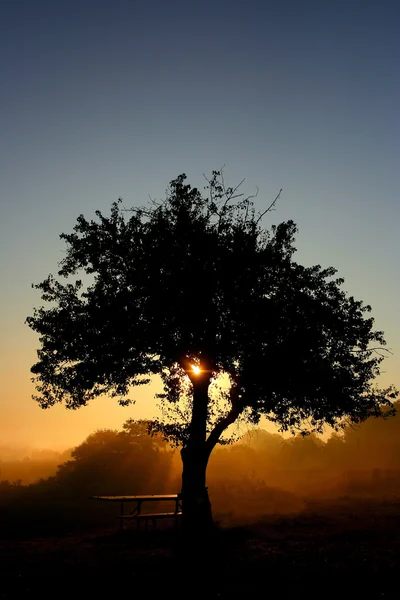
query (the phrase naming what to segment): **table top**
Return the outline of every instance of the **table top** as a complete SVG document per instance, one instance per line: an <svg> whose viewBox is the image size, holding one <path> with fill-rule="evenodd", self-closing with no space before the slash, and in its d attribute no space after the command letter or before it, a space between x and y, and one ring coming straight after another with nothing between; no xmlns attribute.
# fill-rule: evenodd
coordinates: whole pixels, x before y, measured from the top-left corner
<svg viewBox="0 0 400 600"><path fill-rule="evenodd" d="M146 495L124 496L92 496L91 499L95 499L107 501L138 501L136 502L143 501L161 501L176 500L179 498L179 494L166 494L162 495Z"/></svg>

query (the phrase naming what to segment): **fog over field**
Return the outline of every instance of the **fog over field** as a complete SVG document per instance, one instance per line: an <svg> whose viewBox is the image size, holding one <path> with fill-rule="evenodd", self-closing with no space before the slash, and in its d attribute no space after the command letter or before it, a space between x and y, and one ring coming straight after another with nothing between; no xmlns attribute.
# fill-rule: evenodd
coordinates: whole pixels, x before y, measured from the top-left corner
<svg viewBox="0 0 400 600"><path fill-rule="evenodd" d="M315 436L286 438L260 429L249 431L237 443L217 447L210 460L208 472L208 483L214 515L223 524L248 523L268 515L302 512L308 499L341 498L345 497L363 499L400 497L400 415L385 420L370 418L360 426L347 428L343 434L333 434L325 441ZM146 434L146 421L126 421L123 430L100 430L92 434L78 446L64 451L16 449L0 447L0 502L3 507L12 512L19 503L37 503L48 518L48 506L64 515L63 520L71 518L71 527L78 515L91 526L93 517L107 522L112 512L109 507L95 507L87 500L90 495L109 495L164 493L179 492L181 484L181 462L179 449L173 449L158 436L151 437Z"/></svg>

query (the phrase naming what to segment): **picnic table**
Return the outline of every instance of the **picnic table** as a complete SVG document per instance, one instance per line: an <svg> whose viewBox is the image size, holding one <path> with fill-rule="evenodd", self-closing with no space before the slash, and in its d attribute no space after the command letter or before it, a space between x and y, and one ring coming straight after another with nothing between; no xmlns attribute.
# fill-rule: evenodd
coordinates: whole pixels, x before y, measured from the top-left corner
<svg viewBox="0 0 400 600"><path fill-rule="evenodd" d="M117 518L120 520L120 529L122 529L124 521L129 520L136 520L138 529L141 520L145 522L145 529L147 529L150 520L155 528L157 519L164 519L173 518L175 526L177 528L182 513L181 494L162 494L160 495L145 495L123 496L92 496L91 499L119 503L120 507L120 513ZM155 502L174 503L175 507L174 511L166 512L142 512L142 507L144 503L150 503ZM127 502L133 504L132 510L128 512L124 512L124 506Z"/></svg>

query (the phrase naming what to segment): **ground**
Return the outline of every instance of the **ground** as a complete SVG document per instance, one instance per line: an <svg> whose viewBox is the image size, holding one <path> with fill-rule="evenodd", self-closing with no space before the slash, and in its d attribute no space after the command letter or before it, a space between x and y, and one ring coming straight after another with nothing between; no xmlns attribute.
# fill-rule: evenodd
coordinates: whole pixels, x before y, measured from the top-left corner
<svg viewBox="0 0 400 600"><path fill-rule="evenodd" d="M50 598L171 598L175 599L197 597L220 599L267 597L278 598L375 598L392 599L400 597L399 581L400 569L400 500L347 500L308 502L305 510L300 515L268 516L252 524L217 528L215 537L209 547L183 551L179 538L170 527L139 533L134 528L120 532L112 527L71 535L24 538L23 532L0 541L0 562L2 570L0 596L2 600L37 597L43 600Z"/></svg>

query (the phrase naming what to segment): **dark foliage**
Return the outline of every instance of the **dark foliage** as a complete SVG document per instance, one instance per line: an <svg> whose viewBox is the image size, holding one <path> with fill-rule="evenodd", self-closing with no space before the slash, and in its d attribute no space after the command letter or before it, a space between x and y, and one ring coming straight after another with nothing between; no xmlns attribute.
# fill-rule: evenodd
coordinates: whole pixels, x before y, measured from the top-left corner
<svg viewBox="0 0 400 600"><path fill-rule="evenodd" d="M374 330L369 307L347 295L333 268L305 267L293 261L295 226L290 220L266 230L261 227L261 215L255 213L251 197L245 198L234 188L226 188L221 172L213 172L206 197L185 183L185 174L171 182L165 201L125 212L119 202L113 204L110 217L97 212L97 220L88 221L81 214L72 234L61 234L68 247L56 280L52 275L37 286L46 305L38 309L26 321L40 336L39 360L33 367L40 405L46 408L64 400L69 408L77 408L97 396L108 392L126 402L131 386L146 384L152 375L161 374L165 387L164 402L169 418L172 406L185 419L159 423L157 428L185 445L190 437L191 392L206 372L215 379L221 372L229 375L230 389L208 406L208 443L210 451L226 428L240 416L257 423L262 414L285 429L320 430L325 423L339 427L345 418L358 423L372 414L388 416L396 393L392 388L381 390L373 386L383 357L379 349L386 344L382 332ZM190 371L191 364L198 364L202 371L196 378ZM188 398L188 408L177 408L183 395Z"/></svg>

